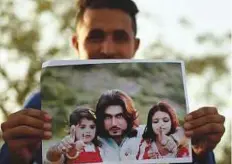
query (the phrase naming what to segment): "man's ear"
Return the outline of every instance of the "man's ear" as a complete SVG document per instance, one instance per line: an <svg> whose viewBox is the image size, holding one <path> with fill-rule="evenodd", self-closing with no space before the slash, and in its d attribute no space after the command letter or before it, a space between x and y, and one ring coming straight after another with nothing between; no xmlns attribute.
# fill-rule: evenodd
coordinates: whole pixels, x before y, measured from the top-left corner
<svg viewBox="0 0 232 164"><path fill-rule="evenodd" d="M140 45L140 39L139 38L135 38L135 42L134 45L135 43L134 50L134 55L135 55Z"/></svg>
<svg viewBox="0 0 232 164"><path fill-rule="evenodd" d="M75 34L73 34L72 39L72 45L75 50L77 55L79 54L77 53L78 51L78 42L77 35Z"/></svg>

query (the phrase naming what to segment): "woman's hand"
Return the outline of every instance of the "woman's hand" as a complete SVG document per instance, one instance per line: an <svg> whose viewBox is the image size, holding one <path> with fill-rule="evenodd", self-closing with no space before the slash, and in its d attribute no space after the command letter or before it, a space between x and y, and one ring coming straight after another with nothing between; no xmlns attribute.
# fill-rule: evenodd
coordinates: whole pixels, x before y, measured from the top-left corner
<svg viewBox="0 0 232 164"><path fill-rule="evenodd" d="M177 153L177 146L178 148L177 144L171 136L169 136L165 135L162 129L160 128L158 136L158 140L161 144L163 147L164 148L168 150L169 152L173 153Z"/></svg>

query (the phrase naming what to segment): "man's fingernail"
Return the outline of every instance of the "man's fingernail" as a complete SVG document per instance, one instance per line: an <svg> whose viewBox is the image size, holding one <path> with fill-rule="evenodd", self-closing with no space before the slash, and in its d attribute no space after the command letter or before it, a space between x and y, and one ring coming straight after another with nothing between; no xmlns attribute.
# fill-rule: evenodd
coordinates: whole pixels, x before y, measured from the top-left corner
<svg viewBox="0 0 232 164"><path fill-rule="evenodd" d="M50 123L45 123L43 126L44 129L46 130L50 130L52 126L51 125Z"/></svg>
<svg viewBox="0 0 232 164"><path fill-rule="evenodd" d="M188 121L192 120L192 115L187 115L189 116L186 116L185 120L186 118L186 121Z"/></svg>
<svg viewBox="0 0 232 164"><path fill-rule="evenodd" d="M184 126L185 129L190 129L191 128L191 124L189 123L185 123Z"/></svg>
<svg viewBox="0 0 232 164"><path fill-rule="evenodd" d="M193 135L193 131L185 131L185 135L188 137L191 137Z"/></svg>
<svg viewBox="0 0 232 164"><path fill-rule="evenodd" d="M44 116L45 120L49 121L50 120L53 118L48 114L45 114Z"/></svg>
<svg viewBox="0 0 232 164"><path fill-rule="evenodd" d="M51 137L52 136L52 132L48 131L45 131L44 134L45 137Z"/></svg>

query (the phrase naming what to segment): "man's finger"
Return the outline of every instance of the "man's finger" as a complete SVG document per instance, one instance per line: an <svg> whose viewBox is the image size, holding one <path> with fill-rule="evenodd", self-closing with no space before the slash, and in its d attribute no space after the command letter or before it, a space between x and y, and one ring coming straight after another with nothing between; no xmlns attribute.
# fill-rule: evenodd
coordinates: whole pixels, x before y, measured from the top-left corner
<svg viewBox="0 0 232 164"><path fill-rule="evenodd" d="M47 130L51 129L51 124L47 123L47 124L43 121L37 118L25 115L19 115L16 117L12 117L10 121L2 123L1 128L3 132L8 129L9 129L20 126L29 126L40 129L47 129Z"/></svg>
<svg viewBox="0 0 232 164"><path fill-rule="evenodd" d="M203 108L199 108L199 109L188 114L187 115L185 118L185 121L188 121L198 118L209 115L214 114L218 114L217 108L215 107L201 107Z"/></svg>
<svg viewBox="0 0 232 164"><path fill-rule="evenodd" d="M184 126L185 130L190 130L204 125L214 123L224 123L225 121L225 117L221 115L208 115L210 116L202 117L189 121L185 122Z"/></svg>
<svg viewBox="0 0 232 164"><path fill-rule="evenodd" d="M39 129L27 126L20 126L18 127L17 127L7 130L7 132L3 133L3 136L4 140L12 140L14 139L23 137L24 138L29 138L34 137L42 139L49 139L51 137L52 133L50 131L46 131Z"/></svg>
<svg viewBox="0 0 232 164"><path fill-rule="evenodd" d="M222 135L223 137L223 133L218 133L216 134L212 134L207 136L209 142L219 143L221 140Z"/></svg>
<svg viewBox="0 0 232 164"><path fill-rule="evenodd" d="M26 110L23 110L25 115L26 115L40 119L45 121L49 121L49 123L52 119L52 118L46 111L42 110L32 109L30 108Z"/></svg>
<svg viewBox="0 0 232 164"><path fill-rule="evenodd" d="M220 124L216 123L210 123L212 124L207 124L197 128L185 131L185 135L188 137L197 137L202 136L208 134L224 133L225 129L225 127Z"/></svg>
<svg viewBox="0 0 232 164"><path fill-rule="evenodd" d="M48 113L42 110L35 109L29 108L28 109L24 109L14 113L9 116L9 120L10 119L13 117L18 117L18 115L26 115L37 118L43 118L44 115L48 114Z"/></svg>

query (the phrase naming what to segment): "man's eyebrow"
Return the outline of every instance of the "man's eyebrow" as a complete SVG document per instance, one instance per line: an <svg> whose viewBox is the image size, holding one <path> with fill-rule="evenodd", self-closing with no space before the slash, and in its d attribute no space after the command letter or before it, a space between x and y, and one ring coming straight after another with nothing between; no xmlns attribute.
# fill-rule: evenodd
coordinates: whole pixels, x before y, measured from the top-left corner
<svg viewBox="0 0 232 164"><path fill-rule="evenodd" d="M114 116L117 116L124 115L122 114L124 113L119 113Z"/></svg>
<svg viewBox="0 0 232 164"><path fill-rule="evenodd" d="M129 35L129 34L126 30L122 29L116 29L112 31L109 33L120 34ZM93 28L89 30L89 34L92 33L106 33L103 29L99 28Z"/></svg>
<svg viewBox="0 0 232 164"><path fill-rule="evenodd" d="M128 36L128 32L126 30L122 29L117 29L112 32L116 33L120 33L127 34Z"/></svg>
<svg viewBox="0 0 232 164"><path fill-rule="evenodd" d="M108 116L112 117L113 115L105 113L104 116Z"/></svg>
<svg viewBox="0 0 232 164"><path fill-rule="evenodd" d="M98 28L92 28L91 30L90 28L89 34L92 33L90 34L99 33L104 33L104 31L102 29Z"/></svg>
<svg viewBox="0 0 232 164"><path fill-rule="evenodd" d="M103 115L107 116L111 116L109 117L116 116L124 114L121 112L120 113L114 114L114 115L106 113Z"/></svg>
<svg viewBox="0 0 232 164"><path fill-rule="evenodd" d="M130 35L126 30L122 29L117 29L113 31L113 34L116 35L124 37L129 37Z"/></svg>

